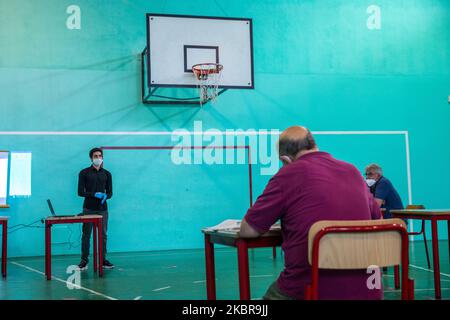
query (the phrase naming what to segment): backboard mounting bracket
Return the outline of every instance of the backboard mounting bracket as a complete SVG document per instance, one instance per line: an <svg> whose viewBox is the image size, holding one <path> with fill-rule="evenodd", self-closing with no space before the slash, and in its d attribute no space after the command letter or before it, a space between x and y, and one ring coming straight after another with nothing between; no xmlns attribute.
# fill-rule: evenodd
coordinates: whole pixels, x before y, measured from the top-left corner
<svg viewBox="0 0 450 320"><path fill-rule="evenodd" d="M200 102L200 97L198 96L183 98L176 97L157 94L157 91L162 88L158 86L148 86L146 79L147 72L146 67L147 65L145 60L147 55L147 47L140 53L141 61L141 95L142 103L148 105L185 105L189 107L201 107L202 104L205 104L211 100ZM222 88L218 93L219 96L227 90L227 88Z"/></svg>

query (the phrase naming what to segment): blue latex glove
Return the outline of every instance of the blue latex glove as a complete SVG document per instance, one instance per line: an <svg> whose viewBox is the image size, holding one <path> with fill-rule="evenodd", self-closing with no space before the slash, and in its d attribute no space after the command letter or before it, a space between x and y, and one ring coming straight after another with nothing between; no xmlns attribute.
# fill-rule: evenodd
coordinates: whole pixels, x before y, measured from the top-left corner
<svg viewBox="0 0 450 320"><path fill-rule="evenodd" d="M102 194L104 195L102 200L101 202L102 206L105 202L107 198L107 194L106 193Z"/></svg>
<svg viewBox="0 0 450 320"><path fill-rule="evenodd" d="M103 199L103 198L105 194L101 192L96 192L94 196L99 199Z"/></svg>

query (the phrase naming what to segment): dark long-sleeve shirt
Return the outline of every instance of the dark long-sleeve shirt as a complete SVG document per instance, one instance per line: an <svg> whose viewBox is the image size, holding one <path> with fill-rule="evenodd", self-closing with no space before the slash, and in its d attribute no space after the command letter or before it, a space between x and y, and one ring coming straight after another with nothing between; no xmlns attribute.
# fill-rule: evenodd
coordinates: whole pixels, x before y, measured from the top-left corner
<svg viewBox="0 0 450 320"><path fill-rule="evenodd" d="M385 201L381 208L385 208L386 210L384 214L384 218L387 219L393 218L389 210L396 209L404 209L403 204L400 196L394 187L390 180L389 180L383 176L369 189L374 196L374 197Z"/></svg>
<svg viewBox="0 0 450 320"><path fill-rule="evenodd" d="M78 184L78 195L85 198L83 205L83 209L84 208L92 210L103 211L107 210L107 202L105 201L103 205L101 203L102 199L95 198L95 193L98 192L106 193L109 200L112 196L112 176L110 172L102 168L98 170L91 166L80 171L79 175Z"/></svg>

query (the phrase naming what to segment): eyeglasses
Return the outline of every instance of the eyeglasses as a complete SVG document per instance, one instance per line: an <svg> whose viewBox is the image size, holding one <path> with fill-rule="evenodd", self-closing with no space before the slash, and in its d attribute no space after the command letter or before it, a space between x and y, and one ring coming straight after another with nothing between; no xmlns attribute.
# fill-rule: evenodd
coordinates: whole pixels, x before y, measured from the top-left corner
<svg viewBox="0 0 450 320"><path fill-rule="evenodd" d="M373 176L377 173L371 172L366 172L365 175L368 176Z"/></svg>

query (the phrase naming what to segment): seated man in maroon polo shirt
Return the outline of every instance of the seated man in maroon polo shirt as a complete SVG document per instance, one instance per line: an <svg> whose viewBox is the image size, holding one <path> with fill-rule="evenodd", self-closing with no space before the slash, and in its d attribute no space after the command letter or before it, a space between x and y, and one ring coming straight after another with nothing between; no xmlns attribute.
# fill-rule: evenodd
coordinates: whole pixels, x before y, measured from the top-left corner
<svg viewBox="0 0 450 320"><path fill-rule="evenodd" d="M305 286L311 282L311 270L308 260L308 231L315 222L323 220L364 220L379 219L381 215L380 210L372 196L368 191L365 181L359 171L351 164L335 159L328 153L319 151L311 133L307 128L295 126L287 129L281 134L278 142L279 156L284 165L269 181L262 195L259 196L253 207L249 209L241 223L240 236L252 238L267 232L274 223L280 219L281 223L283 241L282 248L285 254L285 267L277 279L266 292L264 299L303 299ZM319 299L382 299L382 288L368 289L367 281L372 274L365 270L319 270Z"/></svg>

